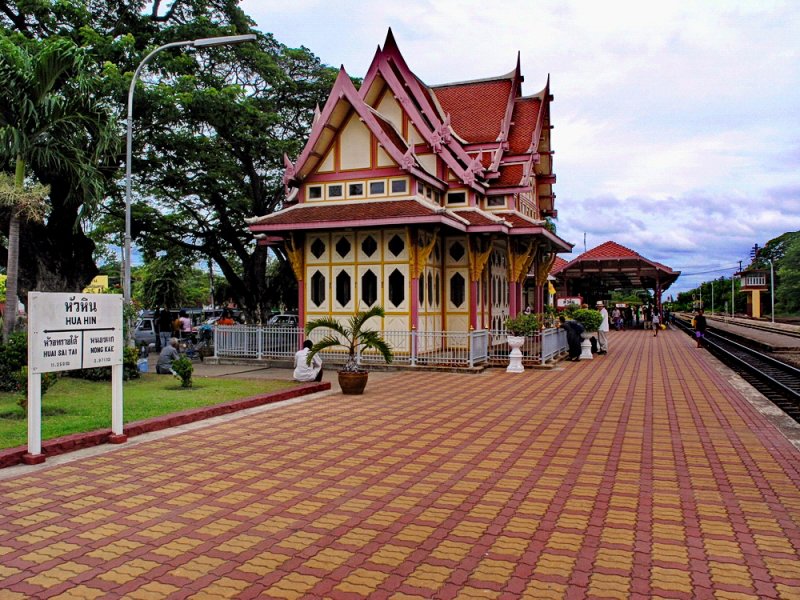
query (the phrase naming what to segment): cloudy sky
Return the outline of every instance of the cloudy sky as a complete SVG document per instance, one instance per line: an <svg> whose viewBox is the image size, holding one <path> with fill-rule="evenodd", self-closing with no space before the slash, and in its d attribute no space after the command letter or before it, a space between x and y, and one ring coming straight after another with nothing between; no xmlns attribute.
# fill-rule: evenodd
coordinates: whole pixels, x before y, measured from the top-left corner
<svg viewBox="0 0 800 600"><path fill-rule="evenodd" d="M362 77L390 26L410 67L425 83L434 84L501 75L513 69L519 50L527 95L539 91L551 76L553 133L559 235L576 244L573 257L587 248L612 240L684 273L669 292L691 289L702 281L730 275L740 260L747 262L750 248L800 226L800 5L794 0L636 2L553 0L384 0L380 2L312 0L243 0L241 5L263 31L272 32L284 45L307 47L329 65L344 66L351 75Z"/></svg>

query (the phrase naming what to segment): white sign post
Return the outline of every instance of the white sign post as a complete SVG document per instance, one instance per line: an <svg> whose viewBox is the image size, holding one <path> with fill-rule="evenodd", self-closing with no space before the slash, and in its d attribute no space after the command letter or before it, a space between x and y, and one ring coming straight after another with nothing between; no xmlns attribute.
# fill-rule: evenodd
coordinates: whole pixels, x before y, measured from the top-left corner
<svg viewBox="0 0 800 600"><path fill-rule="evenodd" d="M112 435L109 441L122 444L127 438L123 432L123 361L122 296L107 294L78 294L30 292L28 296L28 453L22 458L26 464L44 463L45 458L41 451L41 373L110 366L112 370Z"/></svg>

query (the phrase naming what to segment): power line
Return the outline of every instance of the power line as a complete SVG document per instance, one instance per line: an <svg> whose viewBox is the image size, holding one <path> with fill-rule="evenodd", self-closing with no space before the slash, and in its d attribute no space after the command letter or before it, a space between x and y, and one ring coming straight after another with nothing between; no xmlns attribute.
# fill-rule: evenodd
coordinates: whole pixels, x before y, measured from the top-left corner
<svg viewBox="0 0 800 600"><path fill-rule="evenodd" d="M681 272L681 277L686 276L701 275L711 273L716 273L739 268L735 265L730 267L724 267L716 269L711 270L692 273L687 273Z"/></svg>

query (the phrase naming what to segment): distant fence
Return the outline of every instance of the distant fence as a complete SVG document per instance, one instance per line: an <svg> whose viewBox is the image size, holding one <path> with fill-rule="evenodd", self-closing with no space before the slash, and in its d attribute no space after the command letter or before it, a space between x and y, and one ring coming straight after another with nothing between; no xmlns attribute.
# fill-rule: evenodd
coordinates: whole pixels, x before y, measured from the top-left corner
<svg viewBox="0 0 800 600"><path fill-rule="evenodd" d="M509 350L506 331L475 330L468 332L456 332L382 331L381 335L391 347L394 357L393 364L404 366L434 366L460 368L469 368L485 364L497 365L508 364ZM214 331L214 343L215 357L233 359L291 360L306 338L303 328L238 325L216 327ZM567 351L566 333L559 329L547 329L527 338L523 347L523 363L527 365L546 364ZM327 348L321 352L324 361L330 364L344 364L348 357L344 347ZM366 365L383 364L383 358L377 351L369 349L358 353L358 363ZM311 333L310 339L315 342L333 332L319 327Z"/></svg>

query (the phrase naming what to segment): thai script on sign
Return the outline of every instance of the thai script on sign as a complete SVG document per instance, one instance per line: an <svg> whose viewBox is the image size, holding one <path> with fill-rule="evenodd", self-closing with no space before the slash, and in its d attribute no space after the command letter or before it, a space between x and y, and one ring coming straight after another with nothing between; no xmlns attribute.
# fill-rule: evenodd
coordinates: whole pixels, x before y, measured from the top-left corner
<svg viewBox="0 0 800 600"><path fill-rule="evenodd" d="M68 313L84 313L88 312L93 313L98 312L97 303L96 301L90 301L85 297L78 300L73 295L65 304L65 311Z"/></svg>
<svg viewBox="0 0 800 600"><path fill-rule="evenodd" d="M70 335L65 338L54 339L48 336L44 339L43 343L44 347L67 346L78 345L78 335Z"/></svg>

